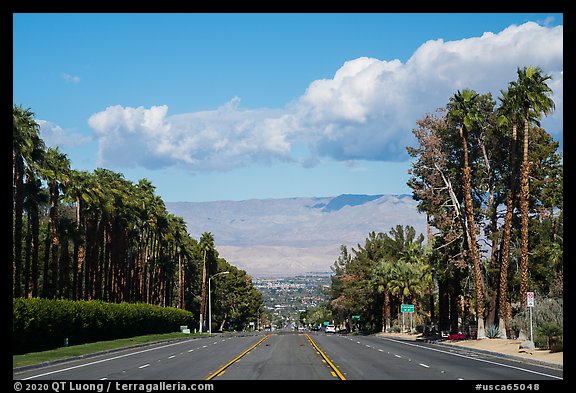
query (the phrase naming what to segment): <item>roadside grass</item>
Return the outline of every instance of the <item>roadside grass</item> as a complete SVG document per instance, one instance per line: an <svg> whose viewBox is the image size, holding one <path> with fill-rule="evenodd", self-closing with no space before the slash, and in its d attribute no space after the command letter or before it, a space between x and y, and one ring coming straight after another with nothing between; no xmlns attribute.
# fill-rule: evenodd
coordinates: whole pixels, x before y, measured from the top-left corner
<svg viewBox="0 0 576 393"><path fill-rule="evenodd" d="M207 336L207 333L195 333L187 334L178 332L172 333L145 335L128 338L67 346L44 351L17 355L13 355L13 368L21 367L73 357L79 356L142 344L166 340L191 338L196 337Z"/></svg>

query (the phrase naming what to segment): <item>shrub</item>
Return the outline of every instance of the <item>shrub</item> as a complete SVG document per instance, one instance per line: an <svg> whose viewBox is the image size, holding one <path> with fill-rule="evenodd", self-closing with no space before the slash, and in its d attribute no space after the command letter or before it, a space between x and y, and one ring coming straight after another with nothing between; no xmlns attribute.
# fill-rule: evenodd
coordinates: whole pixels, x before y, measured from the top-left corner
<svg viewBox="0 0 576 393"><path fill-rule="evenodd" d="M561 348L562 339L561 338L563 333L561 328L558 324L554 323L546 323L536 329L537 337L539 341L540 345L539 346L545 349L552 349L553 343L558 344L558 340ZM558 345L556 345L556 352L558 348Z"/></svg>
<svg viewBox="0 0 576 393"><path fill-rule="evenodd" d="M170 307L160 307L142 303L134 304L123 303L117 304L98 301L79 301L42 299L38 298L30 299L13 299L13 353L22 353L47 349L63 345L64 339L68 338L71 345L103 340L108 340L146 334L163 333L178 331L179 325L193 325L193 318L190 312Z"/></svg>
<svg viewBox="0 0 576 393"><path fill-rule="evenodd" d="M536 297L532 319L534 331L534 336L533 340L536 346L542 348L550 348L551 344L548 337L555 337L556 342L562 342L563 336L563 299L559 298ZM514 331L514 335L518 336L521 330L528 334L530 327L529 309L520 311L516 312L514 316L509 321L509 327ZM558 348L563 345L561 343L555 347Z"/></svg>
<svg viewBox="0 0 576 393"><path fill-rule="evenodd" d="M494 325L490 325L485 329L485 333L486 337L492 339L496 338L500 338L500 331L498 326Z"/></svg>
<svg viewBox="0 0 576 393"><path fill-rule="evenodd" d="M459 340L465 340L466 338L466 336L464 334L460 333L453 333L448 336L448 340L454 341Z"/></svg>

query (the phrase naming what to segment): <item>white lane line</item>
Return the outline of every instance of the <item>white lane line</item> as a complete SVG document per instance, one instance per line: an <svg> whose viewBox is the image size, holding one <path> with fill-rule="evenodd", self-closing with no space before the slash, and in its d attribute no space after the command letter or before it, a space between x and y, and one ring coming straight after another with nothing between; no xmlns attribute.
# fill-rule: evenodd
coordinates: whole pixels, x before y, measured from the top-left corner
<svg viewBox="0 0 576 393"><path fill-rule="evenodd" d="M402 358L402 356L395 354L393 355L398 358Z"/></svg>
<svg viewBox="0 0 576 393"><path fill-rule="evenodd" d="M421 363L419 363L419 365L424 367L428 368L431 366Z"/></svg>
<svg viewBox="0 0 576 393"><path fill-rule="evenodd" d="M169 359L171 359L176 357L176 355L173 355L168 358Z"/></svg>
<svg viewBox="0 0 576 393"><path fill-rule="evenodd" d="M32 376L22 379L23 380L28 380L37 378L49 375L67 371L92 365L100 363L118 359L159 349L165 348L176 345L187 343L196 339L191 339L189 340L176 342L165 345L143 350L129 353L88 363L78 365L62 369L52 371Z"/></svg>
<svg viewBox="0 0 576 393"><path fill-rule="evenodd" d="M530 373L544 376L552 378L557 379L563 380L563 377L559 377L554 375L543 373L515 366L474 357L472 357L436 348L428 347L407 342L399 340L392 339L384 337L379 338L385 340L386 340L423 349L434 351L451 355L465 358L476 361L483 362L490 364L506 367Z"/></svg>
<svg viewBox="0 0 576 393"><path fill-rule="evenodd" d="M138 367L140 368L138 369L142 369L147 367L151 365L150 364L146 364Z"/></svg>

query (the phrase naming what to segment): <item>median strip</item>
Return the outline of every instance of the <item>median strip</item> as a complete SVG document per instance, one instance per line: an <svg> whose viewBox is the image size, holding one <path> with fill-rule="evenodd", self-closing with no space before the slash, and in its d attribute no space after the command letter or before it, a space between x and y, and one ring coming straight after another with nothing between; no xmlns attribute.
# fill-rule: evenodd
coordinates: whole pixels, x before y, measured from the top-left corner
<svg viewBox="0 0 576 393"><path fill-rule="evenodd" d="M308 334L305 334L305 335L311 344L318 352L330 367L333 371L331 375L336 376L341 380L346 380L346 379L333 363L332 363L319 347L312 339Z"/></svg>
<svg viewBox="0 0 576 393"><path fill-rule="evenodd" d="M235 358L207 377L206 380L210 380L217 376L222 374L226 368L227 368L234 363L238 361L252 350L255 348L270 336L270 334L268 334L265 336L252 346L243 352Z"/></svg>

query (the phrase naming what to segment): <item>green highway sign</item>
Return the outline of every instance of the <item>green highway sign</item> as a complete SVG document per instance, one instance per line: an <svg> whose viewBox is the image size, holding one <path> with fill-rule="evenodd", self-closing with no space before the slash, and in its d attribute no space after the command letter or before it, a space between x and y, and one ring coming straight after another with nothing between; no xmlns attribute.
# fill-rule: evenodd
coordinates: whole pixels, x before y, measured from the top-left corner
<svg viewBox="0 0 576 393"><path fill-rule="evenodd" d="M350 318L355 319L360 319L360 315L354 315Z"/></svg>
<svg viewBox="0 0 576 393"><path fill-rule="evenodd" d="M414 311L414 305L412 304L401 304L400 311L403 313L413 313Z"/></svg>

